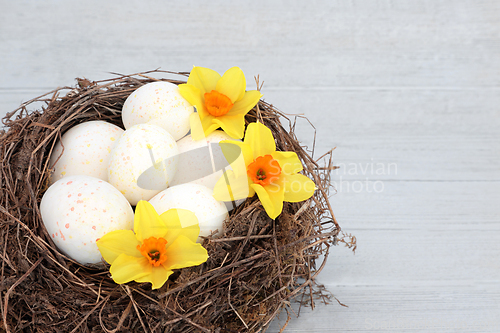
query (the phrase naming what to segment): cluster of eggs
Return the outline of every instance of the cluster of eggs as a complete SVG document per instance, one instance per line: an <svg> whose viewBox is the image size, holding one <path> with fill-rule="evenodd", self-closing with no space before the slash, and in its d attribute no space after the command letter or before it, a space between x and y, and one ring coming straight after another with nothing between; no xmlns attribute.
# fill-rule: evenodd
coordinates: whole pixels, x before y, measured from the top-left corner
<svg viewBox="0 0 500 333"><path fill-rule="evenodd" d="M90 121L74 126L66 132L56 144L51 156L50 165L54 169L50 181L51 185L45 193L40 204L42 219L49 234L58 248L69 257L83 264L93 264L101 262L101 256L95 241L112 230L133 229L133 207L141 200L148 200L159 214L173 208L190 209L198 218L201 231L199 236L206 236L222 230L223 222L234 203L230 206L215 200L212 195L213 188L228 164L217 143L231 138L222 131L215 131L203 140L194 141L188 133L190 129L189 118L195 109L180 95L178 85L160 81L144 85L132 93L123 104L122 118L125 129L103 121Z"/></svg>

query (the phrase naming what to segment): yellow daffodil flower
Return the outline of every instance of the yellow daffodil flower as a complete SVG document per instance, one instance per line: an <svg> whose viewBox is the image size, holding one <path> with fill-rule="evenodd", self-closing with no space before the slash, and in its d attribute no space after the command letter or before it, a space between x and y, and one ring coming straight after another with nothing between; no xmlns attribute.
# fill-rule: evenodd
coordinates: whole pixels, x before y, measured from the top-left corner
<svg viewBox="0 0 500 333"><path fill-rule="evenodd" d="M244 117L258 102L262 95L259 91L255 90L249 91L245 91L246 87L246 81L243 71L237 67L233 67L226 71L222 77L216 72L210 69L196 66L192 69L186 84L179 84L180 94L190 103L196 107L197 113L192 113L190 119L192 138L195 140L199 140L207 136L220 127L232 138L239 139L243 137L245 124Z"/></svg>
<svg viewBox="0 0 500 333"><path fill-rule="evenodd" d="M256 193L270 218L274 219L282 213L283 201L292 202L299 202L310 198L315 190L315 183L304 175L297 173L303 170L303 166L295 152L286 152L276 151L275 141L270 129L261 123L252 123L247 126L244 142L225 140L220 143L225 156L228 161L232 161L231 165L232 169L225 172L215 186L213 196L220 201L233 201L252 196Z"/></svg>
<svg viewBox="0 0 500 333"><path fill-rule="evenodd" d="M96 242L99 249L104 259L111 265L110 272L114 281L120 285L131 281L152 283L152 289L158 289L166 282L175 269L199 265L208 259L207 251L201 245L196 243L200 230L196 216L191 211L180 209L172 209L167 211L159 216L151 204L146 201L139 201L136 207L134 219L134 230L118 230L107 233Z"/></svg>

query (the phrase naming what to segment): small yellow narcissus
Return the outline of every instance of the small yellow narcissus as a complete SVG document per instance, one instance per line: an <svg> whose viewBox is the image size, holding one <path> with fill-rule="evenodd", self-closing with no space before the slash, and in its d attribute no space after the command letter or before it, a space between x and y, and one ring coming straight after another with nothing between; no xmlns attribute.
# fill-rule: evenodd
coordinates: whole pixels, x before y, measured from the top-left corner
<svg viewBox="0 0 500 333"><path fill-rule="evenodd" d="M282 213L283 201L292 202L298 202L308 199L314 194L315 188L314 182L304 175L297 173L303 170L303 166L295 152L286 152L276 151L276 145L271 130L261 123L252 123L247 126L244 142L226 140L219 142L228 161L234 161L231 165L232 169L225 172L224 176L220 178L215 186L213 196L219 201L232 201L253 196L256 192L268 216L273 219ZM239 158L234 155L239 155L243 157L243 161Z"/></svg>
<svg viewBox="0 0 500 333"><path fill-rule="evenodd" d="M243 71L237 67L233 67L226 71L222 77L216 72L210 69L196 66L192 70L186 84L180 84L179 87L180 94L190 103L196 107L197 112L190 115L191 133L194 140L199 140L207 136L220 127L230 136L235 139L240 139L243 137L245 124L244 117L258 102L262 95L258 90L246 91L246 81ZM199 125L201 120L201 129Z"/></svg>
<svg viewBox="0 0 500 333"><path fill-rule="evenodd" d="M110 272L114 281L120 285L131 281L152 283L152 289L158 289L166 282L175 269L199 265L208 259L207 251L200 244L196 243L200 230L196 216L191 211L180 209L172 209L167 211L159 216L151 204L146 201L138 201L134 217L134 230L118 230L107 233L96 242L99 249L104 259L111 265ZM183 228L182 225L188 226Z"/></svg>

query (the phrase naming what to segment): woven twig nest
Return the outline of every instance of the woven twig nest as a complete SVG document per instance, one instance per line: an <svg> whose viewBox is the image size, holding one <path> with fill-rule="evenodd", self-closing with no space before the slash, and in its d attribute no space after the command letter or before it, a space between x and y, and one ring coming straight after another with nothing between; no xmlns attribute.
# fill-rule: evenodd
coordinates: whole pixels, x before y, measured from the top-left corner
<svg viewBox="0 0 500 333"><path fill-rule="evenodd" d="M205 239L203 244L210 256L206 264L177 271L161 289L152 291L149 283L115 284L106 269L83 266L59 253L42 223L39 207L40 200L49 183L50 169L49 161L55 142L68 129L80 123L93 120L103 120L122 127L120 111L127 96L141 85L154 81L149 72L97 82L78 79L78 88L61 88L24 104L3 120L7 130L0 135L0 254L1 259L2 327L9 332L125 332L129 331L164 332L253 332L264 330L281 310L290 306L290 299L299 296L312 302L316 276L324 266L331 246L337 241L340 230L328 201L328 191L330 187L331 154L326 156L326 164L320 167L300 145L292 130L283 129L280 119L285 116L268 103L261 101L246 116L247 123L259 120L272 130L278 150L296 152L304 164L304 173L315 181L318 188L313 197L301 203L284 203L283 213L275 220L270 219L255 195L229 214L223 235ZM162 75L177 75L181 80L164 80L177 84L184 82L188 73L153 72ZM28 111L33 102L46 102L40 111Z"/></svg>

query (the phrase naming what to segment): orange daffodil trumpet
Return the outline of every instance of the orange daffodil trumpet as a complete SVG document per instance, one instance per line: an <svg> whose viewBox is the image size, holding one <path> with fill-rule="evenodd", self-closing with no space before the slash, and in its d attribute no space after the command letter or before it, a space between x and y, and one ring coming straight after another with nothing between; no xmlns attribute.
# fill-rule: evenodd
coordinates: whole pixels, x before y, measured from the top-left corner
<svg viewBox="0 0 500 333"><path fill-rule="evenodd" d="M315 190L315 183L304 175L297 173L303 170L302 164L295 152L286 152L276 151L276 144L270 129L261 123L252 123L247 126L244 142L225 140L220 143L222 149L227 160L231 162L232 170L227 170L215 185L213 196L220 201L233 201L253 196L256 192L268 216L273 219L282 213L283 201L292 202L299 202L310 198Z"/></svg>
<svg viewBox="0 0 500 333"><path fill-rule="evenodd" d="M244 117L258 102L262 95L259 91L255 90L250 91L246 91L246 82L244 74L241 69L237 67L233 67L226 71L222 77L216 72L210 69L196 66L192 69L186 84L180 84L179 89L182 96L190 103L196 107L197 113L191 114L190 120L192 136L193 140L199 140L207 136L220 127L231 137L235 139L240 139L243 137L245 124Z"/></svg>
<svg viewBox="0 0 500 333"><path fill-rule="evenodd" d="M110 272L114 281L120 285L131 281L152 283L152 289L157 289L163 286L173 272L172 270L199 265L208 259L207 250L200 245L196 243L200 230L196 216L191 211L180 209L171 209L162 214L158 215L152 205L146 201L139 201L136 207L134 219L134 230L118 230L107 233L96 242L104 260L111 264Z"/></svg>

